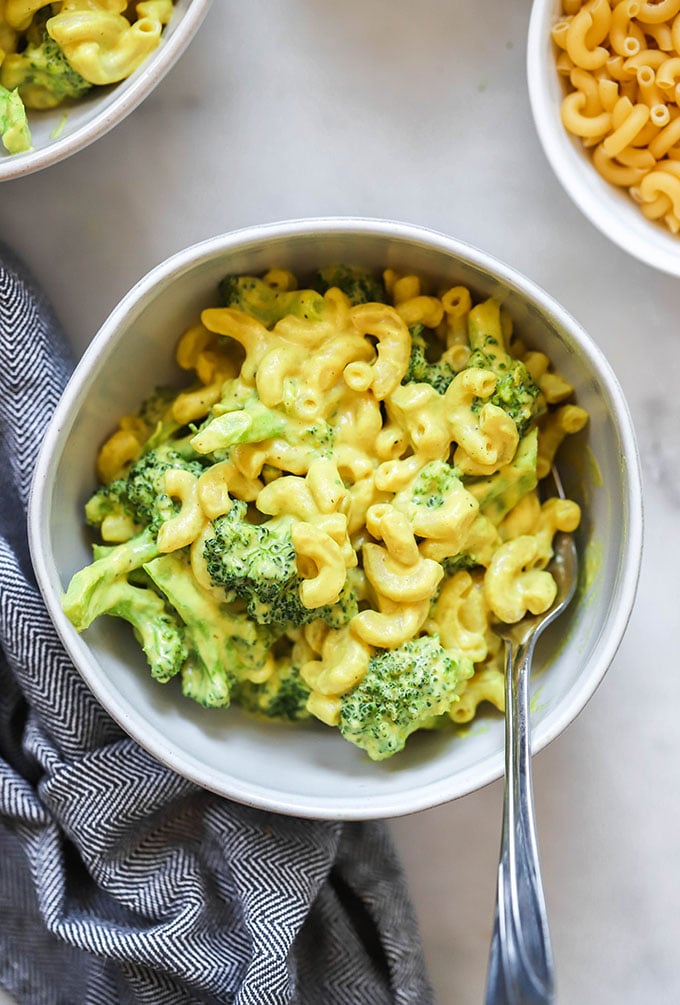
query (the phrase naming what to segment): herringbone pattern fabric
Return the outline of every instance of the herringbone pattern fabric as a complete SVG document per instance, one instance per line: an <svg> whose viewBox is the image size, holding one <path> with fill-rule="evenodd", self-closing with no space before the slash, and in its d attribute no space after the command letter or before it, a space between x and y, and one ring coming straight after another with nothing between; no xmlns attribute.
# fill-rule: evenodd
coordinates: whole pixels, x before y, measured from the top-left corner
<svg viewBox="0 0 680 1005"><path fill-rule="evenodd" d="M69 357L53 313L21 264L0 246L0 714L0 982L19 1002L40 1005L234 1003L240 1005L382 1005L389 1002L427 1005L432 999L424 968L416 922L387 828L381 824L343 824L282 818L218 799L163 767L118 729L91 696L59 643L33 580L26 543L25 510L33 465L42 434L70 372Z"/></svg>

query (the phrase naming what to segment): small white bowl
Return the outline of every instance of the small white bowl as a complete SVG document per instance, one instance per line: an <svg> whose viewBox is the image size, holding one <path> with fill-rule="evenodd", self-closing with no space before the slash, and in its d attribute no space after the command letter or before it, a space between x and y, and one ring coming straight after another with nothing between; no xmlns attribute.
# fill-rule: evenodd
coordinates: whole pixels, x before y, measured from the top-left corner
<svg viewBox="0 0 680 1005"><path fill-rule="evenodd" d="M77 152L104 135L136 108L152 91L186 49L207 13L212 0L175 0L173 16L163 33L161 43L129 78L109 87L95 87L81 100L72 104L67 110L58 107L48 111L27 111L34 149L24 153L10 154L0 145L0 182L25 176L57 163Z"/></svg>
<svg viewBox="0 0 680 1005"><path fill-rule="evenodd" d="M535 125L544 151L558 179L580 210L603 234L628 253L649 265L672 275L680 276L680 235L675 236L661 224L647 220L626 190L619 188L604 180L592 164L579 138L569 134L563 126L560 115L560 107L566 91L556 68L554 47L551 37L552 26L559 18L561 7L560 0L534 0L529 25L527 44L527 73L529 97Z"/></svg>
<svg viewBox="0 0 680 1005"><path fill-rule="evenodd" d="M486 254L438 233L398 223L355 219L294 221L255 227L211 239L180 252L150 272L122 299L87 349L58 406L45 437L36 467L29 512L30 544L37 577L53 621L73 661L97 698L119 724L162 762L201 785L234 800L288 814L333 819L389 817L416 811L459 797L503 775L503 717L490 713L464 730L449 729L412 736L403 752L377 764L331 729L316 723L288 727L256 721L234 708L207 711L182 696L174 681L164 687L151 680L144 658L126 626L105 616L79 636L61 610L60 597L72 574L91 560L89 535L84 525L83 504L95 487L94 462L103 431L114 427L120 416L136 408L151 387L179 376L172 358L176 340L204 306L215 304L217 283L227 273L261 273L270 267L289 268L301 276L320 265L341 261L382 269L387 267L431 277L435 283L466 283L476 298L499 297L528 344L545 349L556 367L576 388L578 401L590 411L590 423L560 465L568 492L582 504L584 516L578 539L584 573L578 599L539 642L538 671L550 660L534 698L534 746L537 751L559 734L583 708L610 664L623 635L634 600L641 557L642 514L639 463L631 421L619 384L599 349L570 315L539 287Z"/></svg>

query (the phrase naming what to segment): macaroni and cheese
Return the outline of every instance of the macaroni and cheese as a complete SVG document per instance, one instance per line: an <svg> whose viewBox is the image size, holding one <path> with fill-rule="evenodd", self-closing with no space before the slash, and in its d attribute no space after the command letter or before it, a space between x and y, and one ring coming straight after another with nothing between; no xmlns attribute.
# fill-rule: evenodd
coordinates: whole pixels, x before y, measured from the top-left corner
<svg viewBox="0 0 680 1005"><path fill-rule="evenodd" d="M18 153L31 149L31 138L26 109L39 111L67 104L83 97L94 87L114 84L130 76L159 44L163 30L173 15L173 0L140 0L136 3L121 0L0 0L0 136L8 153Z"/></svg>
<svg viewBox="0 0 680 1005"><path fill-rule="evenodd" d="M580 431L588 420L567 381L553 370L547 356L524 346L497 299L476 302L467 287L432 289L419 277L387 270L379 278L353 266L323 268L300 288L297 277L278 268L261 277L229 276L220 285L221 306L205 308L176 344L176 363L191 379L180 388L157 388L137 414L125 416L98 451L97 470L101 486L86 506L86 518L101 534L93 563L73 576L62 604L78 631L106 612L130 621L158 681L179 677L184 694L210 707L236 703L260 715L295 721L314 716L378 759L398 751L414 730L473 720L481 702L503 709L504 660L494 621L512 622L550 608L557 588L548 570L555 533L576 531L581 511L573 500L541 499L538 487L564 437Z"/></svg>

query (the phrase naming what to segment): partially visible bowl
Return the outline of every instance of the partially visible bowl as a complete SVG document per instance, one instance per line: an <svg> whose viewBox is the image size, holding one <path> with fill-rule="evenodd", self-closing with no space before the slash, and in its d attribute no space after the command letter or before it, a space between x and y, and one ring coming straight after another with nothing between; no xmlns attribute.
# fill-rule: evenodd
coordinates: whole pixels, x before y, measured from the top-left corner
<svg viewBox="0 0 680 1005"><path fill-rule="evenodd" d="M0 181L15 179L38 171L61 161L84 148L107 133L137 107L151 92L170 69L188 46L207 13L212 0L175 0L173 16L163 33L160 44L131 76L117 84L106 87L93 87L87 96L69 106L64 117L64 108L58 107L49 111L29 112L33 150L11 155L0 146Z"/></svg>
<svg viewBox="0 0 680 1005"><path fill-rule="evenodd" d="M555 50L550 31L559 18L562 8L560 0L534 0L529 25L527 44L527 72L529 99L537 132L547 159L561 184L583 214L607 237L626 252L649 265L672 275L680 275L680 235L674 235L660 223L647 220L626 189L619 188L608 182L597 172L579 138L569 134L561 122L560 109L566 90L555 64Z"/></svg>
<svg viewBox="0 0 680 1005"><path fill-rule="evenodd" d="M231 799L288 814L337 819L388 817L417 811L468 793L502 775L504 740L502 716L487 716L463 730L441 730L412 737L403 753L375 764L333 730L314 723L288 727L256 721L235 709L208 711L183 698L172 682L163 688L150 679L142 654L118 619L101 618L79 636L61 610L60 597L73 573L92 559L82 506L94 488L94 460L103 432L114 427L119 417L136 408L151 387L177 377L172 353L177 338L205 306L215 304L217 283L226 273L261 273L272 267L289 268L301 276L320 265L343 261L374 268L413 271L434 281L469 285L474 297L499 297L527 344L546 350L557 369L575 386L578 402L590 411L590 423L560 464L567 491L582 504L584 517L578 540L584 571L577 600L542 640L537 656L541 673L534 715L534 749L543 748L579 714L607 670L621 641L634 600L641 557L642 515L639 464L631 419L619 385L604 356L578 323L543 290L491 256L438 233L398 223L356 219L321 219L260 226L213 238L180 252L151 271L122 299L85 352L51 420L36 466L29 513L31 551L40 588L60 636L88 686L118 723L162 762L201 785Z"/></svg>

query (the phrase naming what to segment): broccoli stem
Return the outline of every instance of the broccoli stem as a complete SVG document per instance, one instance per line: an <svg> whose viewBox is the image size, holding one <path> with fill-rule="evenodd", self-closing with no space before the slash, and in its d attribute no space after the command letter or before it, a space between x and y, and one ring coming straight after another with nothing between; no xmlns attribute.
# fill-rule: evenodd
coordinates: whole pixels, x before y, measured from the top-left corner
<svg viewBox="0 0 680 1005"><path fill-rule="evenodd" d="M537 468L537 430L532 428L520 441L513 460L493 475L466 483L466 488L479 502L480 512L497 525L524 496L535 489L538 483Z"/></svg>
<svg viewBox="0 0 680 1005"><path fill-rule="evenodd" d="M286 418L258 403L244 410L230 411L211 419L191 440L192 447L201 455L224 449L237 443L260 442L283 434L287 424Z"/></svg>
<svg viewBox="0 0 680 1005"><path fill-rule="evenodd" d="M203 703L211 707L227 706L230 702L230 686L234 678L230 668L229 650L230 639L217 629L221 619L219 606L208 592L202 588L192 576L190 566L178 554L165 554L145 564L144 569L177 613L185 625L185 638L192 646L208 681Z"/></svg>
<svg viewBox="0 0 680 1005"><path fill-rule="evenodd" d="M17 89L9 90L0 84L0 137L8 153L13 154L27 151L31 149L32 141L24 105Z"/></svg>
<svg viewBox="0 0 680 1005"><path fill-rule="evenodd" d="M158 549L155 532L148 528L129 540L110 549L104 555L74 574L62 599L63 610L78 632L84 631L100 614L107 613L111 606L112 586L118 581L124 581L128 573L138 569L158 555Z"/></svg>

